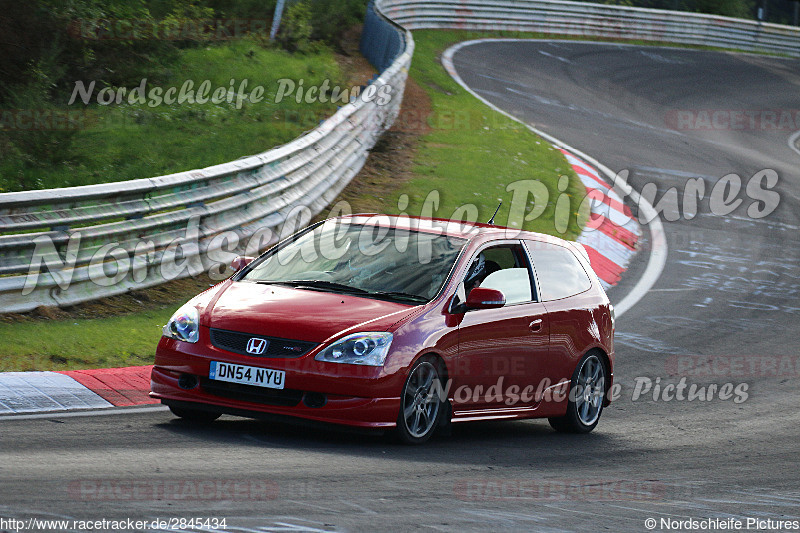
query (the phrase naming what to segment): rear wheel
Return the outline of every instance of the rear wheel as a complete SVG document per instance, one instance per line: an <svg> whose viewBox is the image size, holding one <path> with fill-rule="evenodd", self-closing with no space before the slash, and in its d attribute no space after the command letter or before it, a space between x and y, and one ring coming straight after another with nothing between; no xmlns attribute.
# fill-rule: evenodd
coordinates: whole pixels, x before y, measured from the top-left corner
<svg viewBox="0 0 800 533"><path fill-rule="evenodd" d="M169 406L170 411L176 416L187 421L199 424L207 424L212 422L221 416L221 413L217 413L213 412L181 407Z"/></svg>
<svg viewBox="0 0 800 533"><path fill-rule="evenodd" d="M441 383L442 372L437 361L431 358L426 358L417 363L413 368L406 381L401 396L401 406L397 424L398 435L402 441L411 444L421 444L430 439L440 422L440 418L444 412L443 401L439 396L438 392L442 390Z"/></svg>
<svg viewBox="0 0 800 533"><path fill-rule="evenodd" d="M587 353L580 361L573 375L571 385L566 416L549 418L550 425L557 431L572 433L589 433L597 426L602 411L605 393L606 375L606 365L596 353Z"/></svg>

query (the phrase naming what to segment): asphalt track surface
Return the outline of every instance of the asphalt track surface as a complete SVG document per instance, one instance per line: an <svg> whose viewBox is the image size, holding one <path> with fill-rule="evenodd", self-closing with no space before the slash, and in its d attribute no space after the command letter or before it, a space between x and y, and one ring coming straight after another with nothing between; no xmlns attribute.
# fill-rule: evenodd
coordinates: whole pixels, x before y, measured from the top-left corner
<svg viewBox="0 0 800 533"><path fill-rule="evenodd" d="M452 436L439 438L422 447L404 447L377 436L225 417L206 428L187 425L159 409L120 414L3 420L0 435L0 518L107 518L226 517L228 531L646 531L645 519L799 519L800 511L797 458L800 429L797 340L800 329L799 155L788 147L792 131L732 130L701 131L671 128L666 117L676 110L800 110L800 65L799 61L720 53L568 42L479 43L461 49L453 59L459 74L481 97L590 155L615 171L630 170L629 181L639 191L648 181L659 185L659 198L668 187L682 187L689 177L703 177L710 188L722 176L734 172L746 180L760 169L773 168L779 173L779 209L761 220L751 220L745 211L751 202L741 191L744 206L725 218L709 215L704 201L696 218L664 223L669 249L666 267L654 287L618 321L616 377L622 387L620 398L605 412L597 430L588 436L555 435L545 421L497 422L455 426ZM664 401L649 394L632 401L637 376L677 383L676 356L712 356L712 376L683 374L693 384L747 383L747 401ZM642 249L622 283L609 294L618 302L635 283L648 258L647 231Z"/></svg>

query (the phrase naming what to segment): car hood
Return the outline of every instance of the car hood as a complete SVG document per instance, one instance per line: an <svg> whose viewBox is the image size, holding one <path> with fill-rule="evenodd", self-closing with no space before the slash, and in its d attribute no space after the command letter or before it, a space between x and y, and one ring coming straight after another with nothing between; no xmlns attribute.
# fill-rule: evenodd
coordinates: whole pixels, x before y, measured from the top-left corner
<svg viewBox="0 0 800 533"><path fill-rule="evenodd" d="M399 303L330 292L245 282L233 282L219 289L202 311L201 324L209 327L275 337L320 343L348 329L361 325L373 331L385 331L413 311L414 307Z"/></svg>

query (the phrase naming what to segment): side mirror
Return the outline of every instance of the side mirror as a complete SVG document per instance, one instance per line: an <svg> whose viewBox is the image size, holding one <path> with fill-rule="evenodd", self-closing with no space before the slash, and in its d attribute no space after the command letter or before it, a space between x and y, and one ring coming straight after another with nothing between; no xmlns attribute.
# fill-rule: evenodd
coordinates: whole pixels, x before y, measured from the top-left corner
<svg viewBox="0 0 800 533"><path fill-rule="evenodd" d="M231 267L234 271L238 271L246 266L255 259L254 257L244 256L236 256L231 263Z"/></svg>
<svg viewBox="0 0 800 533"><path fill-rule="evenodd" d="M500 291L495 289L479 287L474 287L467 296L466 304L467 308L474 309L493 309L502 307L505 305L506 301L504 294Z"/></svg>

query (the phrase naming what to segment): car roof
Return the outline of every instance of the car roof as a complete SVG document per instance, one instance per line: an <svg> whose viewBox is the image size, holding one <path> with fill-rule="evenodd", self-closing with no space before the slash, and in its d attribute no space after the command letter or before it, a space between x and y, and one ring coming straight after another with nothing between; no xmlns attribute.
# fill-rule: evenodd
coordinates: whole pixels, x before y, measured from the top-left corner
<svg viewBox="0 0 800 533"><path fill-rule="evenodd" d="M361 213L336 217L340 220L360 224L399 228L434 233L471 240L480 237L503 239L529 239L549 242L562 245L566 244L570 245L575 244L563 239L545 234L479 222L474 223L463 221L438 218L393 215L374 213Z"/></svg>

